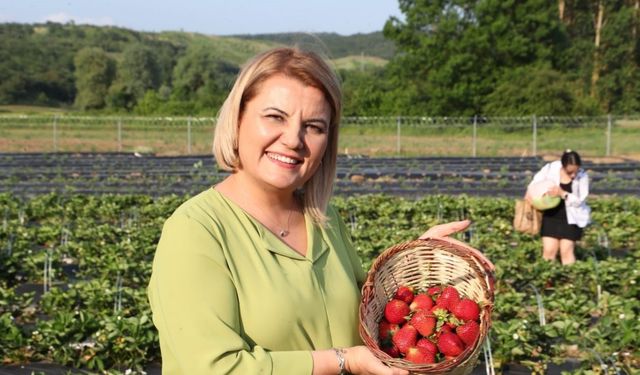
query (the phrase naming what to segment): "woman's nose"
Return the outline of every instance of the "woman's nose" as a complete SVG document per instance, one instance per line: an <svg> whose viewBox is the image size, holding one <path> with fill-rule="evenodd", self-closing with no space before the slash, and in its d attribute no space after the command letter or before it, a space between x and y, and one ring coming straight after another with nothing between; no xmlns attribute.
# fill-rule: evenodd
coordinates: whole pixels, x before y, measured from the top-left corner
<svg viewBox="0 0 640 375"><path fill-rule="evenodd" d="M300 149L304 146L303 137L302 126L300 123L291 121L284 129L280 137L281 143L287 147L294 150Z"/></svg>

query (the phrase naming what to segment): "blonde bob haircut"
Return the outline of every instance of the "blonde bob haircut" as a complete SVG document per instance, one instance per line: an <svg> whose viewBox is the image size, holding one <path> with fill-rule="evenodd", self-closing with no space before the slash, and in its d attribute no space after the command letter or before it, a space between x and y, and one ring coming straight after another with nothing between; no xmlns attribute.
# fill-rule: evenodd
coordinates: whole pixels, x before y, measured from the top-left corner
<svg viewBox="0 0 640 375"><path fill-rule="evenodd" d="M315 173L302 187L302 202L305 213L310 215L315 223L323 226L326 222L326 209L332 194L336 168L339 123L341 116L342 97L339 80L334 72L321 56L311 51L302 50L296 47L274 48L255 56L243 66L228 96L220 109L214 134L213 153L220 168L234 173L240 165L238 150L238 135L239 123L247 103L257 95L263 82L278 73L298 80L307 85L318 89L324 93L325 98L331 109L331 115L328 134L328 144L319 166Z"/></svg>

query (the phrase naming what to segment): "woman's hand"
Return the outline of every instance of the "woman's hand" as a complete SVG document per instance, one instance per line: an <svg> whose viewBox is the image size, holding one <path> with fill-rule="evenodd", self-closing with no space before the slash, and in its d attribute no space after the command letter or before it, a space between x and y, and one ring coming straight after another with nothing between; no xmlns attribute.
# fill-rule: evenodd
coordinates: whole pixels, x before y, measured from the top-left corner
<svg viewBox="0 0 640 375"><path fill-rule="evenodd" d="M551 187L547 190L547 195L552 196L556 196L561 197L563 196L565 191L560 187L560 186L556 185Z"/></svg>
<svg viewBox="0 0 640 375"><path fill-rule="evenodd" d="M446 237L461 231L465 230L470 224L470 220L463 220L437 225L432 227L419 237L420 239L433 238L439 238Z"/></svg>
<svg viewBox="0 0 640 375"><path fill-rule="evenodd" d="M347 372L352 374L375 375L408 375L409 371L396 368L389 367L384 364L365 346L357 346L345 349L345 368Z"/></svg>
<svg viewBox="0 0 640 375"><path fill-rule="evenodd" d="M436 238L443 238L464 230L471 224L470 219L437 225L432 227L419 237L419 239ZM492 271L496 268L491 261L481 252L471 247L465 243L449 237L447 240L467 249L478 256L488 267Z"/></svg>

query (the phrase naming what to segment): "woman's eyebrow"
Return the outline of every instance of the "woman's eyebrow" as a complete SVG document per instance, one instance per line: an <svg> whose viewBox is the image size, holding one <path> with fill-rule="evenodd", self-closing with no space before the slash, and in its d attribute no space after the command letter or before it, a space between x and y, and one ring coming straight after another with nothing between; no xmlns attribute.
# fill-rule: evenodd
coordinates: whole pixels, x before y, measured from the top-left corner
<svg viewBox="0 0 640 375"><path fill-rule="evenodd" d="M274 110L286 116L288 116L290 115L286 112L276 107L268 107L264 109L263 110L263 111Z"/></svg>

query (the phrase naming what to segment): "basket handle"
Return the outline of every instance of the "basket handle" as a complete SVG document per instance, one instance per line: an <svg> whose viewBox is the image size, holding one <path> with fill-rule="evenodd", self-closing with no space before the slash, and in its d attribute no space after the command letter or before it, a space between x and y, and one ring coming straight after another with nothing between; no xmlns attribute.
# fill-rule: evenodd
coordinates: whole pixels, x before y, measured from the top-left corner
<svg viewBox="0 0 640 375"><path fill-rule="evenodd" d="M441 240L452 243L463 248L467 250L482 264L483 264L484 268L492 272L495 272L495 266L483 253L467 244L461 241L451 237L437 237L433 236L435 237L419 238L422 240L427 240L432 239Z"/></svg>
<svg viewBox="0 0 640 375"><path fill-rule="evenodd" d="M419 240L427 241L431 239L445 241L456 245L468 251L470 255L477 259L487 272L488 283L492 293L494 292L495 276L495 266L483 253L467 244L461 241L454 238L448 236L444 237L436 237L432 237L420 238Z"/></svg>

